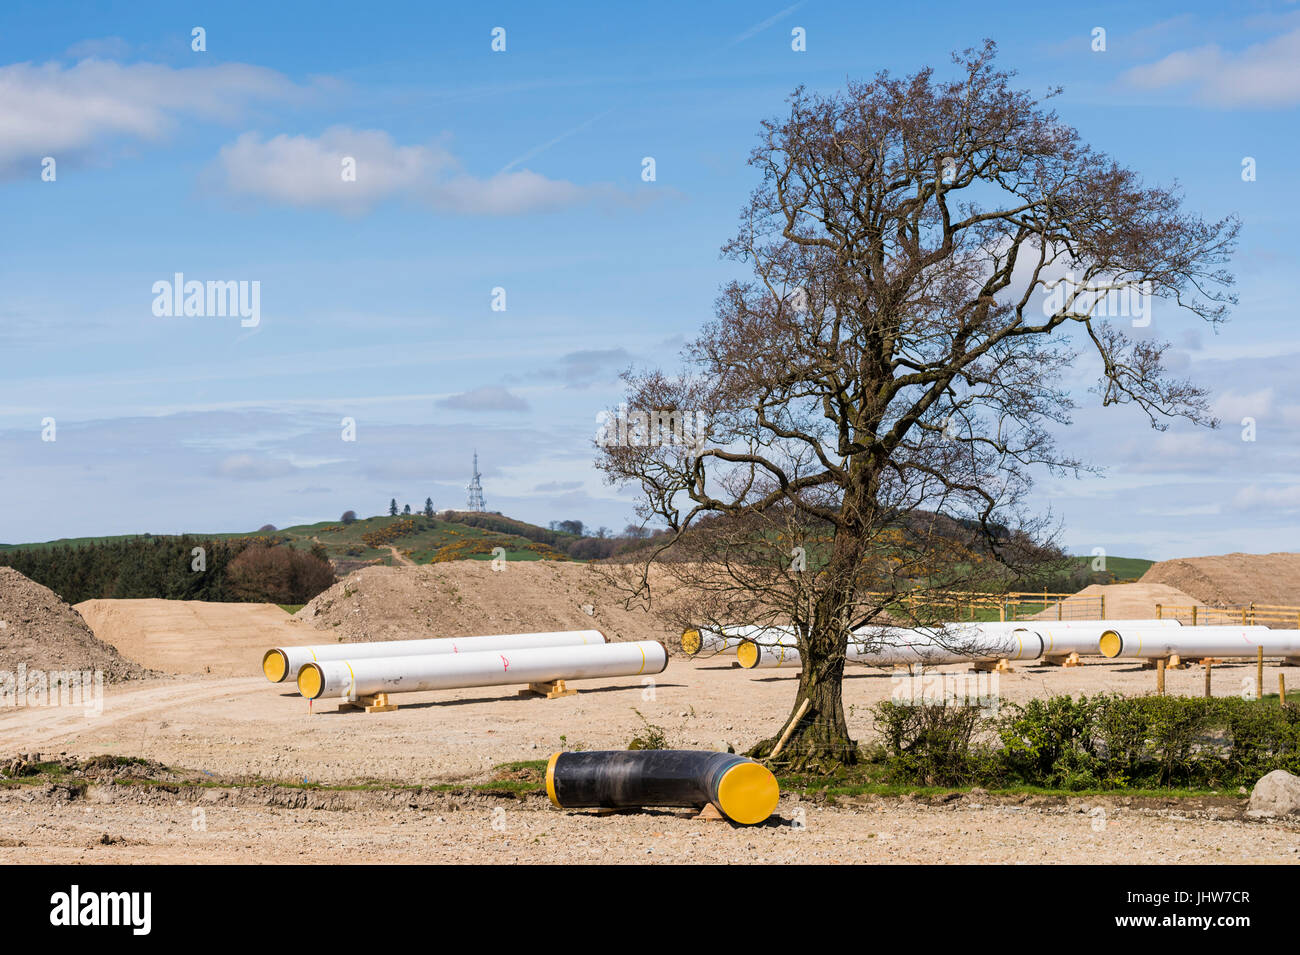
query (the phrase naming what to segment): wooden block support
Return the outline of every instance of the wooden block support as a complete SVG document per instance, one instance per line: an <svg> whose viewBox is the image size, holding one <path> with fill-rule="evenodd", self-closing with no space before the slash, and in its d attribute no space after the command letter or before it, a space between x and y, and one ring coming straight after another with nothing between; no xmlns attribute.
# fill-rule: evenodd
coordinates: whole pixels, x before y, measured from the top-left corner
<svg viewBox="0 0 1300 955"><path fill-rule="evenodd" d="M551 682L529 683L526 689L518 691L518 695L523 696L539 695L549 699L577 695L577 689L568 689L563 679Z"/></svg>
<svg viewBox="0 0 1300 955"><path fill-rule="evenodd" d="M1184 669L1188 666L1181 659L1178 654L1171 654L1168 659L1166 666L1167 669Z"/></svg>
<svg viewBox="0 0 1300 955"><path fill-rule="evenodd" d="M713 805L708 803L691 818L696 821L727 821L726 817Z"/></svg>
<svg viewBox="0 0 1300 955"><path fill-rule="evenodd" d="M1073 667L1082 665L1078 652L1072 652L1067 655L1054 655L1042 657L1042 664L1050 666Z"/></svg>
<svg viewBox="0 0 1300 955"><path fill-rule="evenodd" d="M356 701L341 701L338 707L339 712L358 712L363 711L368 713L396 711L399 707L389 702L387 692L371 695L360 695Z"/></svg>
<svg viewBox="0 0 1300 955"><path fill-rule="evenodd" d="M971 664L974 670L982 672L1015 672L1007 658L1002 658L995 661L991 660L985 660L975 661Z"/></svg>

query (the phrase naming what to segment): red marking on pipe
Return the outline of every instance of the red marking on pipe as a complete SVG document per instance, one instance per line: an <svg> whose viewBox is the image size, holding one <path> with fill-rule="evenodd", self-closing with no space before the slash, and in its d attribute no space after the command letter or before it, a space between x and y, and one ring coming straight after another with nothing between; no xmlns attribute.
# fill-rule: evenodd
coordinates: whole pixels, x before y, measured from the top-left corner
<svg viewBox="0 0 1300 955"><path fill-rule="evenodd" d="M503 655L500 655L503 662L503 672L507 672L509 667L509 662L508 658Z"/></svg>

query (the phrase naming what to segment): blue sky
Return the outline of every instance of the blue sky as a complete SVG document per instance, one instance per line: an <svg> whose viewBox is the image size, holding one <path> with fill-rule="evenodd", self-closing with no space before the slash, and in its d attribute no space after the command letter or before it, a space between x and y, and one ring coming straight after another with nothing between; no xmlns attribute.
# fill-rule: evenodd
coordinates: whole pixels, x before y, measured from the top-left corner
<svg viewBox="0 0 1300 955"><path fill-rule="evenodd" d="M992 36L1026 88L1066 87L1055 108L1094 144L1157 182L1180 181L1190 209L1210 219L1235 211L1245 222L1234 269L1241 303L1219 333L1159 309L1151 331L1175 342L1174 365L1212 388L1224 425L1217 433L1179 426L1156 436L1136 413L1097 409L1085 393L1092 369L1076 369L1082 408L1061 442L1106 470L1104 477L1039 480L1037 503L1060 519L1071 550L1154 557L1293 549L1300 516L1300 342L1290 284L1300 272L1300 247L1289 229L1300 195L1292 165L1300 149L1300 5L1292 3L1001 5L994 19L978 4L775 3L497 5L305 3L6 3L0 10L0 466L0 542L131 532L231 531L381 512L388 500L462 507L472 448L478 448L488 507L534 522L571 518L619 529L632 519L631 498L605 485L591 463L597 413L619 398L618 372L630 364L674 366L679 347L710 317L717 289L741 268L718 256L756 179L744 162L759 126L798 84L828 91L878 70L948 69L948 53ZM152 285L179 272L189 279L260 282L260 325L243 328L238 318L155 316ZM358 158L357 188L338 187L339 156ZM1256 441L1242 441L1242 418L1256 419ZM342 418L356 420L356 441L342 441ZM206 52L191 49L193 27L205 29ZM807 50L791 50L793 28L806 30ZM506 29L505 52L490 49L496 26ZM1093 28L1106 29L1106 51L1092 50ZM506 289L506 311L492 310L493 288ZM645 156L655 158L656 181L641 180ZM1243 158L1255 159L1257 179L1242 181ZM56 441L42 441L44 418L55 419ZM45 156L56 160L54 182L41 179Z"/></svg>

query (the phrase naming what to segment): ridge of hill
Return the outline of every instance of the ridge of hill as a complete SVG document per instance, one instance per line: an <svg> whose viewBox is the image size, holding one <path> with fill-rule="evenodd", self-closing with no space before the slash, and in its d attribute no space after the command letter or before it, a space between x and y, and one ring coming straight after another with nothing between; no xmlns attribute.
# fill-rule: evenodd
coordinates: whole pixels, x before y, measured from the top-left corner
<svg viewBox="0 0 1300 955"><path fill-rule="evenodd" d="M189 536L204 541L266 536L296 548L309 549L318 543L341 573L369 564L390 565L408 560L418 564L460 559L490 560L503 551L506 560L566 560L565 547L581 538L496 514L461 512L444 512L431 518L421 514L360 518L351 522L327 521L267 531L169 534L136 534L73 538L22 544L0 544L0 552L61 547L81 547L140 538Z"/></svg>

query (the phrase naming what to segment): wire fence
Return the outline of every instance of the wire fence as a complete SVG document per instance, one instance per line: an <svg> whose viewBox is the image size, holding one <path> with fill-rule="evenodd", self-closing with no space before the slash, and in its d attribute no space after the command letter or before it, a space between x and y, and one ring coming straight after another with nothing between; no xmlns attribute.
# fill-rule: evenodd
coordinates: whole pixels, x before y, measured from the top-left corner
<svg viewBox="0 0 1300 955"><path fill-rule="evenodd" d="M1043 592L1017 592L1000 594L960 593L909 595L897 600L900 609L914 617L980 622L1028 620L1105 620L1105 595Z"/></svg>
<svg viewBox="0 0 1300 955"><path fill-rule="evenodd" d="M1242 606L1221 608L1192 605L1156 605L1156 617L1163 619L1176 619L1185 625L1234 625L1249 626L1260 625L1280 629L1300 629L1300 606L1252 604Z"/></svg>

